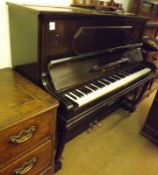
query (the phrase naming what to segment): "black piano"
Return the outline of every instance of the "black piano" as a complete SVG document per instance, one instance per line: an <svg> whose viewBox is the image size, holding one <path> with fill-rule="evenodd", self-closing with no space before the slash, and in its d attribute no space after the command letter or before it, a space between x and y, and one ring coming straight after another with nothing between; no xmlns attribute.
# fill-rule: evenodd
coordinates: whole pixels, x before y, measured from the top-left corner
<svg viewBox="0 0 158 175"><path fill-rule="evenodd" d="M112 12L83 9L67 7L62 8L58 7L22 5L8 4L9 8L9 13L11 37L12 65L15 69L56 97L61 102L58 111L56 153L56 165L60 166L60 159L65 143L77 135L102 119L109 113L120 107L122 107L130 112L134 111L137 104L145 92L151 85L154 76L155 68L152 64L144 60L142 49L142 38L145 24L148 19L132 15L119 14Z"/></svg>

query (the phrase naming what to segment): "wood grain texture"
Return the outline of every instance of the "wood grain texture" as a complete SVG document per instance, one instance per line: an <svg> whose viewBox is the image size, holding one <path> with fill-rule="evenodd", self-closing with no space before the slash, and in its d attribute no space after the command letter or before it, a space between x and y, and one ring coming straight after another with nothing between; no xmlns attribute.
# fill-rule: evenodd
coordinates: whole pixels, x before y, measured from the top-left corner
<svg viewBox="0 0 158 175"><path fill-rule="evenodd" d="M27 118L27 119L39 114L47 110L52 109L58 106L58 104L56 100L51 96L43 90L38 87L26 79L16 72L14 72L9 68L5 68L7 69L1 69L0 72L0 131L11 126L19 123Z"/></svg>
<svg viewBox="0 0 158 175"><path fill-rule="evenodd" d="M53 158L51 154L50 153L52 150L51 142L49 141L41 145L34 150L25 155L19 159L3 169L0 170L0 175L10 175L14 174L15 170L21 167L22 167L23 164L29 161L34 157L38 158L37 159L37 160L34 164L32 169L25 174L30 175L37 175L43 169L51 165L52 159Z"/></svg>
<svg viewBox="0 0 158 175"><path fill-rule="evenodd" d="M52 171L52 167L47 167L49 168L44 168L46 169L39 174L40 175L52 175L53 169Z"/></svg>
<svg viewBox="0 0 158 175"><path fill-rule="evenodd" d="M44 142L50 139L56 140L55 139L55 132L54 134L55 128L55 117L53 118L53 122L51 116L55 116L53 110L53 113L52 110L39 115L38 115L33 118L29 119L4 131L0 132L0 150L1 154L0 159L0 167L4 166L7 162L7 164L18 158L22 155L28 152L32 149ZM18 144L13 143L8 139L12 136L16 136L23 130L27 130L32 127L33 126L37 127L36 128L34 133L33 131L32 137L30 138L26 141L22 143Z"/></svg>

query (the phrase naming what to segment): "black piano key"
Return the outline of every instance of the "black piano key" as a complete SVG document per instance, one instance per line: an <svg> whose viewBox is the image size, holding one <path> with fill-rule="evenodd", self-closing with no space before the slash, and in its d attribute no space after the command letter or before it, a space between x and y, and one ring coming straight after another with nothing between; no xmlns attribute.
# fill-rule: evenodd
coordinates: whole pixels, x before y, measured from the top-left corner
<svg viewBox="0 0 158 175"><path fill-rule="evenodd" d="M101 80L107 85L111 84L109 81L104 78L104 79Z"/></svg>
<svg viewBox="0 0 158 175"><path fill-rule="evenodd" d="M92 93L92 90L88 88L85 86L84 88L86 89L88 93Z"/></svg>
<svg viewBox="0 0 158 175"><path fill-rule="evenodd" d="M120 76L122 78L126 77L128 75L123 74L122 72L118 72L116 75Z"/></svg>
<svg viewBox="0 0 158 175"><path fill-rule="evenodd" d="M122 78L116 74L114 74L113 77L114 77L118 80L120 80Z"/></svg>
<svg viewBox="0 0 158 175"><path fill-rule="evenodd" d="M117 78L112 75L109 77L116 81L119 80Z"/></svg>
<svg viewBox="0 0 158 175"><path fill-rule="evenodd" d="M109 77L106 77L107 80L113 83L114 81L115 83L115 80Z"/></svg>
<svg viewBox="0 0 158 175"><path fill-rule="evenodd" d="M126 71L124 71L120 72L127 76L132 74L130 73L129 73Z"/></svg>
<svg viewBox="0 0 158 175"><path fill-rule="evenodd" d="M106 84L104 81L101 80L103 79L99 80L100 83L104 85L105 88Z"/></svg>
<svg viewBox="0 0 158 175"><path fill-rule="evenodd" d="M84 96L86 95L78 89L75 90L80 93Z"/></svg>
<svg viewBox="0 0 158 175"><path fill-rule="evenodd" d="M101 84L101 87L105 87L106 86L105 83L104 83L100 81L97 82Z"/></svg>
<svg viewBox="0 0 158 175"><path fill-rule="evenodd" d="M77 96L79 97L83 97L84 95L81 93L75 90L71 92L73 93Z"/></svg>
<svg viewBox="0 0 158 175"><path fill-rule="evenodd" d="M82 87L78 89L85 94L88 94L92 92L88 89L84 87Z"/></svg>
<svg viewBox="0 0 158 175"><path fill-rule="evenodd" d="M100 88L104 87L104 85L97 81L98 82L93 83L94 85Z"/></svg>
<svg viewBox="0 0 158 175"><path fill-rule="evenodd" d="M68 100L69 102L70 100L73 105L78 107L78 106L77 102L73 101L73 100L66 96L64 96L64 99Z"/></svg>
<svg viewBox="0 0 158 175"><path fill-rule="evenodd" d="M93 86L89 84L88 87L94 91L98 89Z"/></svg>
<svg viewBox="0 0 158 175"><path fill-rule="evenodd" d="M95 91L89 86L91 85L88 85L84 86L92 92Z"/></svg>
<svg viewBox="0 0 158 175"><path fill-rule="evenodd" d="M92 93L92 90L88 88L85 86L84 88L86 89L87 93Z"/></svg>
<svg viewBox="0 0 158 175"><path fill-rule="evenodd" d="M87 86L89 87L93 90L95 91L99 89L98 88L90 84L90 85Z"/></svg>
<svg viewBox="0 0 158 175"><path fill-rule="evenodd" d="M91 84L97 88L98 91L99 87L93 83Z"/></svg>
<svg viewBox="0 0 158 175"><path fill-rule="evenodd" d="M77 100L76 96L71 93L69 93L67 94L75 100Z"/></svg>
<svg viewBox="0 0 158 175"><path fill-rule="evenodd" d="M87 86L84 87L90 91L88 92L92 92L94 91Z"/></svg>

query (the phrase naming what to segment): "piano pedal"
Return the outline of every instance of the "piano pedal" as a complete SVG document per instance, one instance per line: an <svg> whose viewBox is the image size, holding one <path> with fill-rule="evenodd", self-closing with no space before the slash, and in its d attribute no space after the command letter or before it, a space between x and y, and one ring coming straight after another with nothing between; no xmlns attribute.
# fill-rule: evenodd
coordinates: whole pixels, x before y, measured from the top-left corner
<svg viewBox="0 0 158 175"><path fill-rule="evenodd" d="M102 128L102 124L100 123L96 120L94 121L94 125L95 125L100 128L101 126Z"/></svg>
<svg viewBox="0 0 158 175"><path fill-rule="evenodd" d="M91 131L95 131L96 129L96 125L94 123L90 123L90 127Z"/></svg>
<svg viewBox="0 0 158 175"><path fill-rule="evenodd" d="M87 131L88 135L89 134L96 130L96 124L95 126L93 122L91 122Z"/></svg>
<svg viewBox="0 0 158 175"><path fill-rule="evenodd" d="M97 127L99 128L102 127L101 123L99 123L96 119L94 122L90 123L89 127L87 131L88 135L89 134L93 132L96 131Z"/></svg>

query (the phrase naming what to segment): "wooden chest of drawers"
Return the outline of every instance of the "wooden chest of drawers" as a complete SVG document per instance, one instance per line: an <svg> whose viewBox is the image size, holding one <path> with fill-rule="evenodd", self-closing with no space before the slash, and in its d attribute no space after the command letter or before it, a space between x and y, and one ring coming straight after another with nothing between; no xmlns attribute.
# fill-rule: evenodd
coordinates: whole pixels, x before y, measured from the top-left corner
<svg viewBox="0 0 158 175"><path fill-rule="evenodd" d="M10 68L0 69L0 175L19 175L23 174L32 175L53 175L55 137L56 115L56 111L58 103L54 98L38 87L11 69Z"/></svg>

